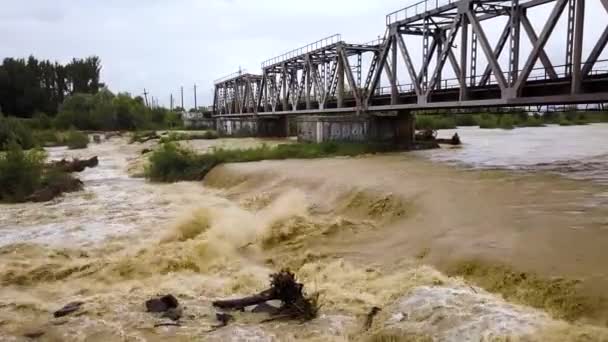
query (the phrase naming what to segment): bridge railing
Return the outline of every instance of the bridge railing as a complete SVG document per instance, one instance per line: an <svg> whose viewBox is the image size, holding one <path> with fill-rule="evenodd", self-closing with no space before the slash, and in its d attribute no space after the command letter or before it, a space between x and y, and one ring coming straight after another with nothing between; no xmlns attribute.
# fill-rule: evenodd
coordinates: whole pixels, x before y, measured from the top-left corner
<svg viewBox="0 0 608 342"><path fill-rule="evenodd" d="M527 81L542 81L551 79L547 70L543 67L533 69ZM595 63L593 68L590 72L590 75L595 75L608 74L608 59L606 60L600 60ZM439 85L441 89L456 89L460 88L460 83L458 78L450 78L446 79L442 79ZM570 76L567 72L566 65L553 66L558 79L566 79ZM398 89L399 93L414 93L415 91L413 83L408 83L406 84L399 84ZM375 95L379 96L386 95L390 95L392 90L392 86L384 86L376 88ZM467 85L474 81L474 84L479 84L483 76L479 75L473 77L467 77ZM490 77L485 85L496 85L498 84L495 77ZM502 72L506 79L508 76L508 72Z"/></svg>
<svg viewBox="0 0 608 342"><path fill-rule="evenodd" d="M443 6L452 4L457 2L460 0L423 0L407 7L396 11L391 13L386 16L386 24L390 25L396 22L408 19L408 18L422 14L426 12Z"/></svg>
<svg viewBox="0 0 608 342"><path fill-rule="evenodd" d="M304 54L318 50L337 43L342 41L341 34L336 34L331 36L330 36L309 44L300 48L293 50L279 56L267 60L262 63L262 68L264 69L269 66L274 65Z"/></svg>
<svg viewBox="0 0 608 342"><path fill-rule="evenodd" d="M214 84L218 85L216 84L222 83L225 81L235 78L247 73L247 70L243 69L233 73L220 78L214 81Z"/></svg>

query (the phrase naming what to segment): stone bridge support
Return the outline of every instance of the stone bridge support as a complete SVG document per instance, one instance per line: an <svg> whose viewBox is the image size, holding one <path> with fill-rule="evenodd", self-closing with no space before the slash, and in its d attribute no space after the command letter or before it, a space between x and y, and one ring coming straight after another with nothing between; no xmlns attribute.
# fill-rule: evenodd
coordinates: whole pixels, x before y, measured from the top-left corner
<svg viewBox="0 0 608 342"><path fill-rule="evenodd" d="M405 111L398 112L382 113L379 115L353 115L331 116L327 115L321 116L307 116L299 117L297 122L298 130L298 140L304 142L314 142L318 143L330 141L347 142L372 142L389 143L397 147L406 149L413 147L415 132L415 117L412 113Z"/></svg>
<svg viewBox="0 0 608 342"><path fill-rule="evenodd" d="M220 136L229 137L287 137L289 132L288 127L288 118L285 116L278 116L274 117L226 117L218 118L216 124L217 130Z"/></svg>

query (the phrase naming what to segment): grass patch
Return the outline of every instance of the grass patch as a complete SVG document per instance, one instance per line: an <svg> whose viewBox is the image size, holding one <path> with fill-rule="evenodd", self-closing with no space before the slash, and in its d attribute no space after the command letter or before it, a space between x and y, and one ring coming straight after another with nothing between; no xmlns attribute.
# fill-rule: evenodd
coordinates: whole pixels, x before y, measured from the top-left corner
<svg viewBox="0 0 608 342"><path fill-rule="evenodd" d="M65 142L69 149L82 149L87 148L89 142L89 138L86 134L79 131L74 130L70 130L67 134L65 138Z"/></svg>
<svg viewBox="0 0 608 342"><path fill-rule="evenodd" d="M503 295L505 299L545 310L557 318L571 321L586 317L591 317L597 308L593 300L581 294L579 288L579 281L559 278L547 279L532 273L518 272L507 266L499 265L491 265L476 261L467 261L455 265L447 272L451 276L461 276L471 281L489 291Z"/></svg>
<svg viewBox="0 0 608 342"><path fill-rule="evenodd" d="M374 144L340 143L329 142L316 144L285 144L272 147L265 145L256 148L246 149L216 149L204 154L199 154L191 150L172 143L164 144L150 156L150 162L145 173L148 179L159 182L169 182L201 180L210 171L216 166L223 163L234 163L267 160L302 159L309 159L340 156L353 156L372 153L385 152L390 150L389 145Z"/></svg>
<svg viewBox="0 0 608 342"><path fill-rule="evenodd" d="M206 131L201 133L182 133L172 132L167 136L161 138L159 142L163 143L190 140L211 140L220 138L216 131Z"/></svg>

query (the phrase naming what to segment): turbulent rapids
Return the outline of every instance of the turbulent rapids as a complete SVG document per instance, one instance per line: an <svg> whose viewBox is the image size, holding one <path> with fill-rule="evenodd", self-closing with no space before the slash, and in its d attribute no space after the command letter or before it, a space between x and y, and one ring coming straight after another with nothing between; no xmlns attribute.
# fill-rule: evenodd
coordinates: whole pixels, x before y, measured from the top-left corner
<svg viewBox="0 0 608 342"><path fill-rule="evenodd" d="M113 138L79 152L51 148L50 158L99 156L99 166L80 174L85 189L50 202L0 206L0 341L22 340L24 335L43 333L41 339L51 341L243 341L368 341L506 341L608 341L608 249L608 188L601 183L566 178L528 167L519 173L448 166L427 159L451 159L436 152L301 161L297 160L225 165L215 168L202 183L153 184L132 176L141 173L141 149L152 147L152 143L128 145L123 138ZM318 294L320 314L310 322L270 321L265 313L238 312L226 327L214 329L217 323L213 300L242 297L268 288L268 276L286 267L295 272L309 294ZM146 312L144 302L156 295L174 294L184 308L180 326L154 327L164 319ZM199 150L214 144L250 146L260 143L252 139L189 143ZM77 314L53 319L52 313L70 302L84 302ZM366 322L373 307L379 308L372 321ZM454 153L466 153L466 146Z"/></svg>

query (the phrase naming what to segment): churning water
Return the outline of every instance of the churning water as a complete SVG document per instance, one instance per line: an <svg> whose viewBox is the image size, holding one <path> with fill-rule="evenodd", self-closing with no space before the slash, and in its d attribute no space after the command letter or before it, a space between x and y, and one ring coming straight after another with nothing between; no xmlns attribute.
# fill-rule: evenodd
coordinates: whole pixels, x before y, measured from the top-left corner
<svg viewBox="0 0 608 342"><path fill-rule="evenodd" d="M608 125L595 125L582 127L527 129L503 131L458 130L466 145L458 149L349 158L276 161L218 166L203 183L153 184L128 176L134 165L141 165L140 145L130 145L118 138L77 152L51 148L50 158L100 156L100 165L81 174L86 189L45 204L0 205L0 340L19 340L29 331L44 331L43 339L51 341L284 341L297 340L322 341L374 340L379 341L486 341L511 339L528 341L607 340L606 311L581 312L578 324L565 323L552 305L526 301L519 295L511 303L462 279L444 275L454 261L475 260L504 265L547 278L558 277L580 281L584 294L601 299L607 297L608 207L603 205L605 170L596 165L606 162ZM236 313L236 322L214 332L215 312L210 304L213 299L251 294L267 288L267 275L284 267L292 268L309 291L321 293L321 316L310 322L263 322L267 317L261 314ZM163 319L144 312L144 300L164 292L175 294L185 308L181 327L153 327ZM52 311L74 300L85 302L83 313L63 319L52 319ZM368 331L363 331L365 316L374 305L383 308ZM509 168L513 165L529 174L477 169ZM238 147L239 140L221 140L211 143ZM550 175L544 171L555 172L588 182ZM259 142L248 139L243 142L248 146Z"/></svg>

